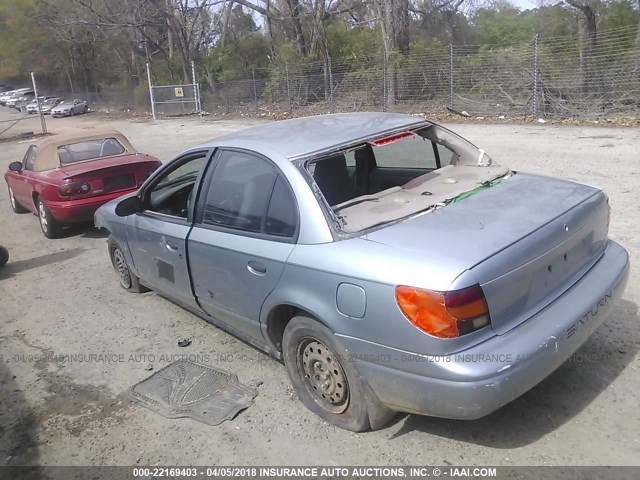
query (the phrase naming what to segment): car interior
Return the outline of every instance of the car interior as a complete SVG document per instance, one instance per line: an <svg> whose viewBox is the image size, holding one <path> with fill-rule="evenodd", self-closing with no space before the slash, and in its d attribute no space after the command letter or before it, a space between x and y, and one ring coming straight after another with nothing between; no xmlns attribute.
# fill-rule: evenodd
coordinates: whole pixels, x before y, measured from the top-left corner
<svg viewBox="0 0 640 480"><path fill-rule="evenodd" d="M492 167L491 159L481 150L444 128L435 124L420 130L391 135L309 163L307 168L328 204L341 223L340 229L346 233L350 233L408 216L415 213L440 206L459 195L470 191L507 174L508 169L496 165Z"/></svg>
<svg viewBox="0 0 640 480"><path fill-rule="evenodd" d="M124 146L114 138L107 138L72 144L58 146L58 156L61 163L66 164L110 156L119 155L125 152Z"/></svg>
<svg viewBox="0 0 640 480"><path fill-rule="evenodd" d="M187 218L193 190L198 174L207 155L199 155L189 159L171 171L160 176L148 192L147 200L148 204L147 209L154 212L183 218Z"/></svg>

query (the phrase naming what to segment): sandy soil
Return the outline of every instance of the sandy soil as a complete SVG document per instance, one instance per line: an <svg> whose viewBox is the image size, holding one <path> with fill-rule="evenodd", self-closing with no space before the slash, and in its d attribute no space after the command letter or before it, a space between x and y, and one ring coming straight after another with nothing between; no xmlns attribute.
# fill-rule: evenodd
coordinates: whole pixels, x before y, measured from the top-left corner
<svg viewBox="0 0 640 480"><path fill-rule="evenodd" d="M640 389L638 314L640 276L634 267L624 298L606 323L592 337L577 356L528 393L487 418L468 423L401 414L384 430L358 435L332 427L313 415L298 401L289 384L284 366L151 292L138 296L121 290L108 259L104 235L91 228L76 228L59 240L45 240L33 215L13 215L6 193L0 197L0 243L10 248L11 263L0 272L0 457L0 464L82 465L181 464L307 464L312 465L415 464L568 465L637 464L640 457L640 425L637 393ZM640 171L638 161L640 129L503 125L451 125L492 155L497 161L519 170L573 179L603 187L612 198L611 236L628 248L634 265L640 260ZM232 420L213 428L189 419L169 420L126 400L127 388L150 375L145 369L151 362L157 370L180 354L198 355L236 373L241 381L259 388L255 404ZM139 149L167 160L182 149L223 133L259 123L256 119L205 123L196 118L155 121L115 119L91 114L71 119L50 119L48 125L53 132L104 127L121 129ZM27 141L0 143L0 169L23 157ZM113 354L116 361L63 361L63 355ZM187 348L176 347L178 338L190 337L194 342Z"/></svg>

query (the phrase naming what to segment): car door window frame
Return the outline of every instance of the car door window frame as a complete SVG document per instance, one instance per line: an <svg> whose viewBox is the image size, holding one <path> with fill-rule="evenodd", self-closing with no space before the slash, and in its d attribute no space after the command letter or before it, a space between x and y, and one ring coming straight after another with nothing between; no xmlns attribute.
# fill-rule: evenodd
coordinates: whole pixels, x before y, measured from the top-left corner
<svg viewBox="0 0 640 480"><path fill-rule="evenodd" d="M22 166L23 164L23 170L26 171L33 171L33 166L35 163L35 155L37 155L37 146L32 144L33 145L30 145L23 159ZM32 151L34 151L33 156L33 162L31 162L31 165L28 165L28 160Z"/></svg>
<svg viewBox="0 0 640 480"><path fill-rule="evenodd" d="M191 151L167 163L157 170L150 178L148 182L142 188L139 194L143 207L142 211L138 214L157 218L174 223L183 224L194 224L195 205L197 204L203 184L202 180L210 165L216 149L211 148L199 150ZM197 158L204 157L204 162L196 178L192 192L193 201L189 202L187 216L186 218L154 211L149 209L149 198L151 190L164 178L169 174L186 163Z"/></svg>
<svg viewBox="0 0 640 480"><path fill-rule="evenodd" d="M257 152L239 148L223 147L217 149L211 160L211 165L204 176L201 190L195 205L196 210L195 212L194 225L205 229L260 239L284 243L289 243L293 244L297 243L300 229L300 211L295 194L287 178L276 164L267 157ZM276 174L265 210L261 225L261 231L264 226L268 214L278 177L281 177L292 200L295 211L295 219L296 223L294 233L291 237L287 237L259 232L254 232L235 228L230 226L216 225L209 223L204 223L204 212L207 199L214 175L219 163L220 157L226 152L235 152L255 157L266 162L273 168Z"/></svg>

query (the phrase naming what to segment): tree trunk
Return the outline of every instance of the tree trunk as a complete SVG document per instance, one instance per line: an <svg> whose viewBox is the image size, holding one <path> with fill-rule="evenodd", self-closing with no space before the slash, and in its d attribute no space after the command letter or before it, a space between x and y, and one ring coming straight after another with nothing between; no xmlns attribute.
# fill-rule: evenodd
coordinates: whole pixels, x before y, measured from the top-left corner
<svg viewBox="0 0 640 480"><path fill-rule="evenodd" d="M591 6L585 3L581 3L577 0L564 0L571 6L579 10L582 14L579 19L580 41L580 57L581 79L581 87L583 94L588 94L600 92L603 86L596 59L598 43L597 42L597 30L596 15Z"/></svg>
<svg viewBox="0 0 640 480"><path fill-rule="evenodd" d="M219 44L221 48L225 48L229 27L229 23L234 2L235 1L231 0L224 5L223 12L221 22L221 31Z"/></svg>
<svg viewBox="0 0 640 480"><path fill-rule="evenodd" d="M396 60L393 55L398 53L404 55L409 54L408 10L409 4L408 0L375 0L375 5L380 22L383 41L385 60L387 67L387 105L392 106L398 97L397 92L397 75Z"/></svg>
<svg viewBox="0 0 640 480"><path fill-rule="evenodd" d="M296 46L298 51L302 55L307 55L307 49L303 32L301 20L300 16L301 12L299 0L287 0L287 4L289 8L291 16L292 23Z"/></svg>

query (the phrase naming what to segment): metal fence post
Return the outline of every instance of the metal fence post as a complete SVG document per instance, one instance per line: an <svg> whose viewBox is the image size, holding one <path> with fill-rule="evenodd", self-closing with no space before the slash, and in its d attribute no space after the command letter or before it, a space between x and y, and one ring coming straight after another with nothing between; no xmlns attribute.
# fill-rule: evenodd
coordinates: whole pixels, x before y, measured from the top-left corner
<svg viewBox="0 0 640 480"><path fill-rule="evenodd" d="M200 113L201 112L201 108L199 98L199 88L195 72L195 65L193 60L191 63L191 69L193 86L194 102L195 109L196 113Z"/></svg>
<svg viewBox="0 0 640 480"><path fill-rule="evenodd" d="M452 44L450 44L450 84L449 101L449 105L450 109L454 110L455 108L454 73L454 48Z"/></svg>
<svg viewBox="0 0 640 480"><path fill-rule="evenodd" d="M288 103L289 111L291 114L292 110L292 101L290 91L290 84L289 73L288 64L289 63L285 62L285 73L286 87Z"/></svg>
<svg viewBox="0 0 640 480"><path fill-rule="evenodd" d="M151 102L152 114L154 121L156 118L156 113L154 100L152 83L149 63L146 64L148 82L149 88L150 100Z"/></svg>
<svg viewBox="0 0 640 480"><path fill-rule="evenodd" d="M331 57L327 57L327 63L329 78L329 113L333 113L334 109L333 86L332 67L331 64Z"/></svg>
<svg viewBox="0 0 640 480"><path fill-rule="evenodd" d="M383 112L387 112L387 106L388 108L387 101L388 90L387 87L387 76L388 70L387 57L386 53L383 53L383 73L382 77L383 85Z"/></svg>
<svg viewBox="0 0 640 480"><path fill-rule="evenodd" d="M538 116L539 111L538 98L538 81L539 83L538 75L538 71L539 67L538 62L538 43L539 35L537 32L534 37L534 45L533 68L533 89L532 108L534 117Z"/></svg>
<svg viewBox="0 0 640 480"><path fill-rule="evenodd" d="M225 109L225 113L228 114L229 114L230 110L229 109L229 103L227 85L227 81L225 78L224 83L224 91Z"/></svg>
<svg viewBox="0 0 640 480"><path fill-rule="evenodd" d="M255 111L258 112L258 104L257 91L255 75L255 69L256 68L252 67L252 71L253 91L254 101L255 107Z"/></svg>
<svg viewBox="0 0 640 480"><path fill-rule="evenodd" d="M45 119L42 111L37 89L35 77L34 72L31 72L31 77L33 89L37 105L38 113L40 117L41 125L41 130L43 134L47 134L47 129Z"/></svg>

